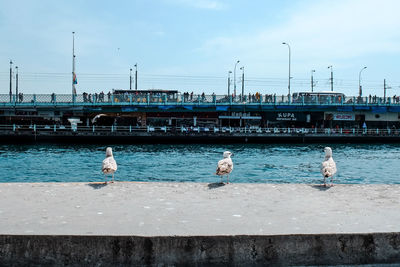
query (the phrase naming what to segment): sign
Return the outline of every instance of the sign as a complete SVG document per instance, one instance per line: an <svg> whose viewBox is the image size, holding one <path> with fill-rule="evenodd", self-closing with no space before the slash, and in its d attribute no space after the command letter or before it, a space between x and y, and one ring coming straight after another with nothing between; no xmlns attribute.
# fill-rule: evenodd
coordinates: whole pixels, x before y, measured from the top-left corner
<svg viewBox="0 0 400 267"><path fill-rule="evenodd" d="M334 113L333 116L333 120L348 121L354 121L355 119L355 114L353 113Z"/></svg>
<svg viewBox="0 0 400 267"><path fill-rule="evenodd" d="M266 112L265 114L265 118L270 121L280 121L285 122L283 121L292 122L305 122L306 120L306 114L301 112Z"/></svg>
<svg viewBox="0 0 400 267"><path fill-rule="evenodd" d="M296 118L295 113L291 112L279 112L281 113L277 113L276 120L279 121L297 121L297 116Z"/></svg>

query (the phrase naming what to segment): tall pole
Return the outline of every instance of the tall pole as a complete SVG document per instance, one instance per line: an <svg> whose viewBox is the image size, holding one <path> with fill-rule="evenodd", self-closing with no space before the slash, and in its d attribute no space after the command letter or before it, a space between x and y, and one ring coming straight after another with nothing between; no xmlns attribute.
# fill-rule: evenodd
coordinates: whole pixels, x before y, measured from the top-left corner
<svg viewBox="0 0 400 267"><path fill-rule="evenodd" d="M242 71L242 97L244 97L244 66L240 68Z"/></svg>
<svg viewBox="0 0 400 267"><path fill-rule="evenodd" d="M241 61L237 60L236 64L235 62L234 71L234 95L236 98L236 70L237 64Z"/></svg>
<svg viewBox="0 0 400 267"><path fill-rule="evenodd" d="M132 90L132 68L130 68L130 90Z"/></svg>
<svg viewBox="0 0 400 267"><path fill-rule="evenodd" d="M312 70L311 73L311 92L313 92L314 84L313 78L313 74L315 71L316 70Z"/></svg>
<svg viewBox="0 0 400 267"><path fill-rule="evenodd" d="M384 100L386 103L386 79L384 79Z"/></svg>
<svg viewBox="0 0 400 267"><path fill-rule="evenodd" d="M332 70L331 71L331 76L330 80L331 86L331 91L333 91L333 68L331 64L329 67L328 65L328 69Z"/></svg>
<svg viewBox="0 0 400 267"><path fill-rule="evenodd" d="M137 66L137 62L134 66L135 68L135 90L137 90L138 89L137 84L138 75Z"/></svg>
<svg viewBox="0 0 400 267"><path fill-rule="evenodd" d="M230 95L230 79L231 81L230 75L232 72L233 71L229 71L228 74L228 98Z"/></svg>
<svg viewBox="0 0 400 267"><path fill-rule="evenodd" d="M359 97L362 97L362 93L361 78L361 74L363 70L367 68L366 66L362 68L359 73Z"/></svg>
<svg viewBox="0 0 400 267"><path fill-rule="evenodd" d="M15 67L16 71L16 98L18 101L18 66Z"/></svg>
<svg viewBox="0 0 400 267"><path fill-rule="evenodd" d="M75 71L75 62L74 45L74 36L75 32L72 32L73 37L72 50L72 95L76 95L76 89L75 84L77 83Z"/></svg>
<svg viewBox="0 0 400 267"><path fill-rule="evenodd" d="M288 94L290 97L291 91L290 87L291 73L291 48L289 44L285 42L281 43L288 46L289 54L289 68L288 83Z"/></svg>
<svg viewBox="0 0 400 267"><path fill-rule="evenodd" d="M11 59L10 62L10 78L9 76L10 80L10 85L9 92L10 102L12 102L12 65L13 63Z"/></svg>

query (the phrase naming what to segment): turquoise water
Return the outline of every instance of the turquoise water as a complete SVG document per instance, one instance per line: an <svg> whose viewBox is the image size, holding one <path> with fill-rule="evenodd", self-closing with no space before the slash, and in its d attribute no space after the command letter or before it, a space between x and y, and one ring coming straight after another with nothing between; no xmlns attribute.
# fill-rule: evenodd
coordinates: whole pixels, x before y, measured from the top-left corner
<svg viewBox="0 0 400 267"><path fill-rule="evenodd" d="M217 161L221 159L223 151L228 150L234 153L233 159L234 169L231 175L231 182L250 183L320 183L322 177L319 171L319 166L324 157L323 150L325 145L317 144L298 145L247 144L213 145L197 144L174 145L111 145L118 167L115 178L124 181L149 181L208 182L217 182L219 178L214 175ZM0 145L0 162L3 170L0 182L83 182L104 181L104 177L101 173L101 163L104 158L106 146L96 145L69 145L38 144L34 145ZM331 145L338 170L335 183L372 184L379 183L392 184L400 184L400 144L382 144L364 145L337 144Z"/></svg>

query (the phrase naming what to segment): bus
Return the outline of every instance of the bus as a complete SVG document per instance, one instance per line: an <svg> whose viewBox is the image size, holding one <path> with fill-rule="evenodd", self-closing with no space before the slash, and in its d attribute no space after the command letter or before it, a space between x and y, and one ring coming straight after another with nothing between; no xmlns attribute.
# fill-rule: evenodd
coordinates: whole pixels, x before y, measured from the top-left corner
<svg viewBox="0 0 400 267"><path fill-rule="evenodd" d="M299 92L293 93L292 97L292 102L294 103L315 104L341 104L343 100L344 102L345 97L346 96L342 93L331 91L323 91L319 92Z"/></svg>
<svg viewBox="0 0 400 267"><path fill-rule="evenodd" d="M147 102L147 98L151 103L164 102L162 101L174 102L178 102L179 91L175 90L152 89L146 90L133 90L117 89L113 89L114 102L129 102L131 97L132 102Z"/></svg>

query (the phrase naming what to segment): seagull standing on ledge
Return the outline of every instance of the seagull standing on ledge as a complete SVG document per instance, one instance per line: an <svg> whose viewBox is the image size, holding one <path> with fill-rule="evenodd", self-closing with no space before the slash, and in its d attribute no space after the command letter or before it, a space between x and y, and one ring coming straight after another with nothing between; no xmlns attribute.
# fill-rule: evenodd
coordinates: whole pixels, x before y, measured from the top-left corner
<svg viewBox="0 0 400 267"><path fill-rule="evenodd" d="M233 168L233 163L231 159L232 153L228 151L225 151L223 154L223 159L219 161L217 166L216 175L219 175L221 178L221 184L222 182L222 176L227 175L227 182L229 185L229 174L232 172Z"/></svg>
<svg viewBox="0 0 400 267"><path fill-rule="evenodd" d="M324 150L325 154L325 158L321 165L321 172L324 178L324 185L326 188L326 179L330 177L331 181L331 186L333 186L333 177L336 173L337 171L335 162L332 157L332 149L329 147L325 147Z"/></svg>
<svg viewBox="0 0 400 267"><path fill-rule="evenodd" d="M113 157L112 149L111 147L107 147L106 152L106 158L103 160L102 165L102 172L104 173L105 177L105 183L107 183L107 174L112 174L112 184L114 181L114 174L117 169L117 164L114 158Z"/></svg>

